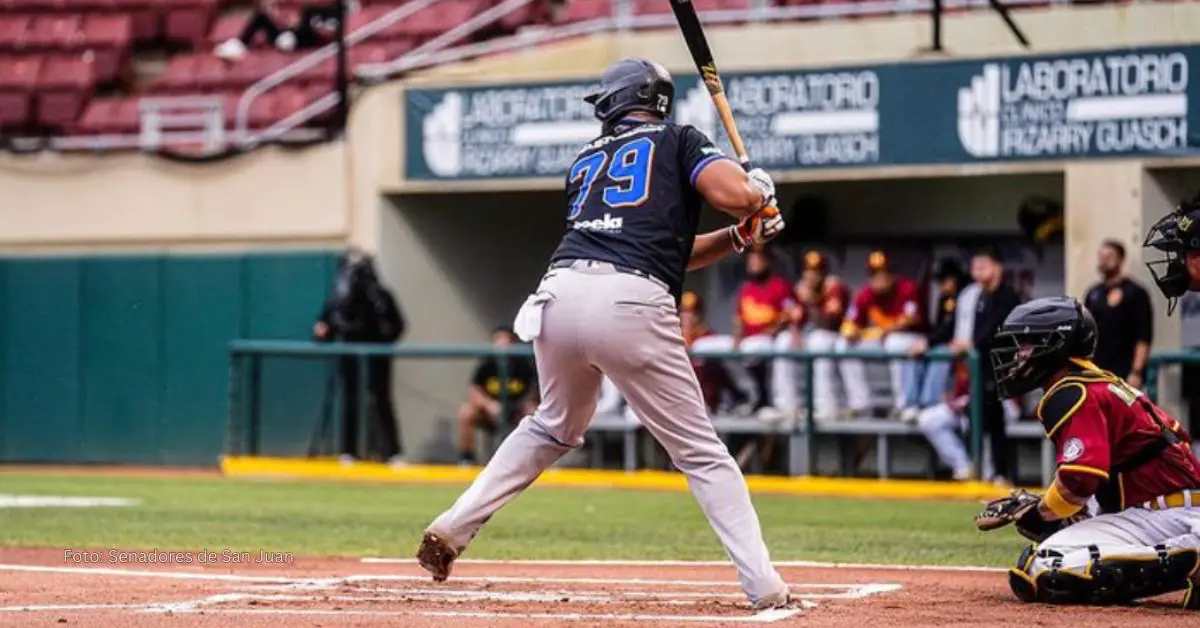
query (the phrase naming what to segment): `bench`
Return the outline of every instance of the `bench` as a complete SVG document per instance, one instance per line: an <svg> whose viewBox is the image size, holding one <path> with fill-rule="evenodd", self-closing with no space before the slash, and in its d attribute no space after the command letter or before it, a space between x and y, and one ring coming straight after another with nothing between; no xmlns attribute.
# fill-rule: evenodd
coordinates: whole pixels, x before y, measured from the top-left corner
<svg viewBox="0 0 1200 628"><path fill-rule="evenodd" d="M862 419L850 421L817 424L812 436L862 436L875 437L877 467L881 480L890 477L892 454L891 439L924 436L915 425L897 420L881 419ZM769 423L752 418L719 415L712 418L712 423L719 435L734 434L787 435L789 447L788 467L790 476L804 475L810 472L809 435L802 424L796 430L789 422ZM588 432L603 434L617 434L621 435L623 468L627 471L637 470L639 435L642 427L619 414L599 414L593 420ZM1040 466L1043 485L1048 484L1055 471L1055 452L1052 444L1045 436L1040 424L1033 421L1023 421L1006 426L1009 437L1016 440L1040 440ZM591 466L598 468L603 466L602 443L598 443L590 449Z"/></svg>

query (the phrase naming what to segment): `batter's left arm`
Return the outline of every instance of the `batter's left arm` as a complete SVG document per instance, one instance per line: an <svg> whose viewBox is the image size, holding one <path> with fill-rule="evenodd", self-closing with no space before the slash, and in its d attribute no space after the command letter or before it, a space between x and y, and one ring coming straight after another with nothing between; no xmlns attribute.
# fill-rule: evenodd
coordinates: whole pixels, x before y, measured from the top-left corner
<svg viewBox="0 0 1200 628"><path fill-rule="evenodd" d="M688 271L698 270L709 266L734 252L734 235L731 229L725 228L696 236L687 267Z"/></svg>

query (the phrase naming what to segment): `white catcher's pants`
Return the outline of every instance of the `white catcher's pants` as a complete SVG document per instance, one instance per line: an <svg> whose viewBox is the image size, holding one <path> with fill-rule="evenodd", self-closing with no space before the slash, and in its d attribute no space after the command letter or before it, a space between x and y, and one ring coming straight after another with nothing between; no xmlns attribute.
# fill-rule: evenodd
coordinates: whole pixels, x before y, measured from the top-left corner
<svg viewBox="0 0 1200 628"><path fill-rule="evenodd" d="M1062 555L1060 569L1086 573L1091 559L1088 546L1097 546L1102 559L1106 556L1153 557L1157 555L1155 545L1165 545L1167 549L1200 549L1200 503L1190 508L1174 508L1163 510L1148 510L1140 508L1131 508L1118 513L1100 515L1070 526L1046 539L1038 548L1038 555L1029 567L1029 575L1035 575L1050 568L1058 553Z"/></svg>

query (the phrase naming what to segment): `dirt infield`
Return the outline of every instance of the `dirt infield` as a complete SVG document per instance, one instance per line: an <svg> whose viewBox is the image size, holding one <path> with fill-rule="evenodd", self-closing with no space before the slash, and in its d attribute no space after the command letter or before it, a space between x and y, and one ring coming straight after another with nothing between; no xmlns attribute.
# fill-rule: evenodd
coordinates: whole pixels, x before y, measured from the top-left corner
<svg viewBox="0 0 1200 628"><path fill-rule="evenodd" d="M736 626L746 624L789 626L1001 626L1046 624L1152 626L1194 621L1195 615L1170 607L1174 597L1135 608L1085 609L1021 605L1010 598L1003 573L995 570L952 570L835 566L785 566L782 571L800 600L794 609L752 613L742 598L731 567L709 563L509 562L461 562L448 583L433 584L411 560L365 562L358 559L275 556L284 563L264 564L257 555L209 554L205 565L196 554L155 554L153 563L146 552L118 556L105 549L67 552L61 549L0 549L0 626L119 626L126 628L235 625L456 627L516 628L574 626L609 628L643 626Z"/></svg>

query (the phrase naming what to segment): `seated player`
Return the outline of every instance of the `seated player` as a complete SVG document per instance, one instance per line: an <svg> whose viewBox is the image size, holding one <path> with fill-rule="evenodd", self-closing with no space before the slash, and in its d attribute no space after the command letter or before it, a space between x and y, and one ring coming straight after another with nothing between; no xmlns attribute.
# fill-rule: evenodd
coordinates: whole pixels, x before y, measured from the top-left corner
<svg viewBox="0 0 1200 628"><path fill-rule="evenodd" d="M797 306L790 311L789 331L796 336L803 332L804 345L808 350L816 352L830 352L836 349L841 338L839 334L850 299L849 289L845 283L837 277L828 274L828 260L820 251L812 250L804 255L802 277L795 287ZM838 412L838 398L835 386L835 370L833 360L825 358L814 360L813 387L814 419L818 421L830 421L836 419ZM798 375L793 364L791 379L795 382Z"/></svg>
<svg viewBox="0 0 1200 628"><path fill-rule="evenodd" d="M922 356L931 348L947 348L955 335L958 295L966 285L966 277L959 260L949 257L940 259L933 275L939 290L937 306L932 328L909 350L916 358ZM929 361L920 363L908 373L911 377L905 382L905 408L901 417L906 421L915 421L920 411L939 404L946 395L951 374L952 363L948 361Z"/></svg>
<svg viewBox="0 0 1200 628"><path fill-rule="evenodd" d="M1176 421L1135 388L1089 361L1096 347L1096 327L1090 313L1071 297L1040 298L1015 308L995 335L991 354L997 387L1003 396L1021 395L1040 387L1046 389L1036 413L1056 448L1058 465L1055 480L1041 497L1020 491L992 503L976 519L977 527L987 531L1014 522L1018 531L1038 544L1025 549L1010 572L1010 587L1021 601L1055 604L1121 604L1170 592L1185 591L1184 607L1200 611L1200 507L1200 464L1192 450L1188 433ZM1088 519L1085 507L1094 496L1100 514Z"/></svg>
<svg viewBox="0 0 1200 628"><path fill-rule="evenodd" d="M924 327L924 314L917 283L906 277L899 277L893 273L886 255L880 251L874 251L868 257L869 284L860 291L846 317L841 329L843 340L837 349L883 349L890 352L907 353L921 340L920 330ZM842 359L840 369L848 399L849 411L852 416L869 415L872 402L864 362L859 359ZM899 416L904 408L906 369L916 368L912 360L892 360L889 365L894 415Z"/></svg>
<svg viewBox="0 0 1200 628"><path fill-rule="evenodd" d="M459 441L459 463L465 465L476 464L475 441L475 430L482 429L493 432L504 424L514 423L522 417L532 414L537 405L536 373L532 360L522 357L509 357L507 378L502 378L497 357L487 357L480 362L468 387L467 401L460 406L457 417ZM510 347L517 341L511 328L501 326L492 331L492 345L499 348ZM502 402L502 392L507 385L506 402Z"/></svg>
<svg viewBox="0 0 1200 628"><path fill-rule="evenodd" d="M720 351L740 350L746 354L765 353L793 348L794 337L784 329L788 311L793 305L791 289L787 280L772 271L769 255L759 247L746 253L746 279L738 292L733 324L734 336L713 336L705 339L703 345L707 350ZM759 417L765 420L778 420L789 414L794 414L797 407L796 381L794 368L789 371L790 360L774 360L770 370L771 402L763 407L759 379L752 375L746 361L731 360L726 362L728 372L750 408L759 410Z"/></svg>
<svg viewBox="0 0 1200 628"><path fill-rule="evenodd" d="M1190 291L1200 291L1200 194L1194 198L1181 202L1175 211L1163 217L1148 230L1143 246L1147 266L1157 286L1168 301L1168 314L1173 313L1181 296Z"/></svg>
<svg viewBox="0 0 1200 628"><path fill-rule="evenodd" d="M973 480L974 474L971 459L963 439L969 428L970 386L969 371L965 362L958 362L953 365L951 390L945 393L944 400L920 411L917 420L917 425L934 449L940 462L951 470L953 479L960 481ZM1021 408L1017 400L1007 399L1002 402L1006 425L1020 420ZM994 470L985 468L983 473L985 479L994 476Z"/></svg>

